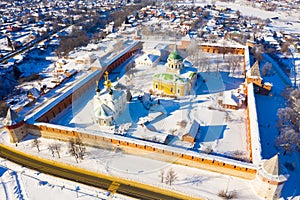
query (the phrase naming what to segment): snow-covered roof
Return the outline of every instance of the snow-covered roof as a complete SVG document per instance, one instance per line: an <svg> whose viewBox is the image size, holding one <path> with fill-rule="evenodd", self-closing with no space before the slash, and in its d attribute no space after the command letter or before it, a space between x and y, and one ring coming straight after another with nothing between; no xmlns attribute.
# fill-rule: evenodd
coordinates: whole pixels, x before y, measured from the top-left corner
<svg viewBox="0 0 300 200"><path fill-rule="evenodd" d="M107 104L102 103L95 111L95 116L99 118L104 119L114 116L115 113L114 112L111 108L106 105Z"/></svg>
<svg viewBox="0 0 300 200"><path fill-rule="evenodd" d="M228 91L224 91L223 96L223 104L237 106L241 105L242 101L246 100L245 99L245 95L242 93L241 93L237 90L226 90Z"/></svg>
<svg viewBox="0 0 300 200"><path fill-rule="evenodd" d="M239 102L237 98L234 98L235 93L234 95L233 91L227 90L228 91L224 91L223 95L223 99L222 104L236 106L240 105L239 104Z"/></svg>
<svg viewBox="0 0 300 200"><path fill-rule="evenodd" d="M31 96L36 99L39 98L40 94L40 91L36 88L34 87L30 89L27 94Z"/></svg>
<svg viewBox="0 0 300 200"><path fill-rule="evenodd" d="M196 138L198 132L200 127L199 123L197 121L193 120L194 121L190 123L189 130L187 134L189 134L191 137Z"/></svg>
<svg viewBox="0 0 300 200"><path fill-rule="evenodd" d="M146 62L153 63L159 59L159 56L151 54L144 54L140 56L141 57L136 58L136 62Z"/></svg>
<svg viewBox="0 0 300 200"><path fill-rule="evenodd" d="M91 67L93 67L101 69L105 66L105 64L100 57L97 57L95 61L91 64Z"/></svg>

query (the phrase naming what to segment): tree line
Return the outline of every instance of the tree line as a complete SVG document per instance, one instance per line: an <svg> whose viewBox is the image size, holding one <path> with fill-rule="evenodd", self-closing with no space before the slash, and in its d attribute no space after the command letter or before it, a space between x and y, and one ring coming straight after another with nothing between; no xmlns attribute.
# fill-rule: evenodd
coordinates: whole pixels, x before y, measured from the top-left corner
<svg viewBox="0 0 300 200"><path fill-rule="evenodd" d="M77 163L78 163L79 160L84 160L84 156L86 155L86 149L85 145L80 138L75 138L77 139L70 139L68 142L68 148L67 152L70 153L68 154L74 157ZM47 150L51 153L52 157L56 157L61 158L61 149L62 145L57 143L51 143L53 144L48 144ZM32 148L36 148L39 153L40 151L40 146L41 142L38 138L34 138L31 143L31 146Z"/></svg>
<svg viewBox="0 0 300 200"><path fill-rule="evenodd" d="M279 130L279 135L276 139L275 144L278 149L282 149L284 151L284 155L287 153L291 153L297 151L300 153L300 135L299 131L300 125L300 88L288 88L282 93L283 97L287 100L286 102L286 106L282 108L279 108L277 112L278 119L277 123L277 127Z"/></svg>

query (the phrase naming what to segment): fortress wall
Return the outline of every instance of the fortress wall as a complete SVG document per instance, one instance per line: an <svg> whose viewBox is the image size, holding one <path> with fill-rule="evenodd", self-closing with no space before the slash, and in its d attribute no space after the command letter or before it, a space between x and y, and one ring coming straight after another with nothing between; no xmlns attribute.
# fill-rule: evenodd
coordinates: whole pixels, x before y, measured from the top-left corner
<svg viewBox="0 0 300 200"><path fill-rule="evenodd" d="M202 44L198 46L204 51L210 53L211 53L230 54L235 54L244 55L245 53L245 48L243 47L238 47L222 46L206 44ZM190 43L190 41L181 41L181 45L177 45L176 47L183 50L187 48ZM169 49L174 49L174 44L170 44L169 47Z"/></svg>
<svg viewBox="0 0 300 200"><path fill-rule="evenodd" d="M249 135L249 139L251 144L252 162L252 163L256 165L262 160L261 153L260 135L259 132L258 121L256 107L256 103L255 99L253 83L249 83L251 84L247 84L248 88L247 103L248 103L247 110L248 115L247 116L247 132Z"/></svg>
<svg viewBox="0 0 300 200"><path fill-rule="evenodd" d="M63 141L67 141L73 138L75 140L79 138L87 145L93 146L104 149L117 151L121 151L125 152L129 154L141 156L149 158L178 164L188 166L234 176L246 179L255 179L256 169L248 164L244 165L238 162L233 161L228 159L227 163L225 158L222 160L212 156L204 154L191 155L187 152L179 152L173 151L169 149L165 149L159 146L151 146L154 145L150 142L144 142L144 145L136 143L132 140L127 141L116 138L109 135L105 136L101 135L92 135L88 133L65 129L49 125L29 125L27 128L30 133L46 138L62 140Z"/></svg>
<svg viewBox="0 0 300 200"><path fill-rule="evenodd" d="M248 179L255 179L256 169L253 165L247 163L243 164L242 162L234 161L230 159L222 158L205 154L189 155L192 153L175 151L161 147L163 145L158 145L153 148L153 143L143 141L144 145L139 141L128 140L127 138L117 139L119 138L112 137L108 134L102 135L95 135L88 133L73 130L60 126L49 124L40 125L36 124L27 124L28 132L29 132L35 135L58 140L67 141L72 138L74 139L79 138L86 144L88 145L115 151L120 150L130 154L137 155L150 158L169 162L188 166L230 175ZM96 76L81 87L74 94L69 96L59 103L57 107L50 110L40 118L45 122L49 122L52 117L56 115L72 103L73 97L78 98L83 95L87 88L92 87L97 79ZM250 126L251 118L248 105L246 109L247 121L247 140L251 161L253 157L252 142L256 139L251 137L251 130ZM231 53L242 54L247 50L240 48L230 48ZM219 47L213 47L205 46L206 51L219 52ZM110 65L112 70L120 64L114 60ZM125 57L130 56L139 49L135 49L124 54ZM248 65L248 60L244 62ZM254 141L255 144L260 141Z"/></svg>
<svg viewBox="0 0 300 200"><path fill-rule="evenodd" d="M208 45L200 45L200 48L204 51L210 53L228 54L230 54L228 53L233 54L244 55L245 53L245 48L241 47L228 47L224 46Z"/></svg>
<svg viewBox="0 0 300 200"><path fill-rule="evenodd" d="M253 83L248 84L247 77L245 81L246 83L246 87L247 103L246 112L247 138L248 149L250 153L250 159L253 164L258 164L261 160L261 150L260 137L257 119L256 105L255 101L255 97ZM247 45L245 48L244 60L245 68L245 73L249 70L251 69L250 56L249 48Z"/></svg>

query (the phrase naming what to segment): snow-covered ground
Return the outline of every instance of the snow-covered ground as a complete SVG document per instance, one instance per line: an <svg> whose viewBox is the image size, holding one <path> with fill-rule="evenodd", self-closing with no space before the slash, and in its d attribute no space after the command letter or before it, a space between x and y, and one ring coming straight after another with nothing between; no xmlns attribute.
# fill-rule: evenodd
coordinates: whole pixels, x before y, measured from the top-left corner
<svg viewBox="0 0 300 200"><path fill-rule="evenodd" d="M229 2L215 1L218 6L228 7L234 10L236 10L240 11L243 16L255 17L263 19L270 19L278 17L278 19L277 20L273 20L271 26L267 28L269 28L272 30L279 31L283 31L287 33L300 33L300 18L299 13L294 10L287 10L282 7L282 9L279 8L273 12L271 11L266 11L260 8L258 4L257 4L255 8L250 5L254 2L250 2L246 0L236 0L233 2ZM197 0L195 1L195 5L199 5L203 6L207 4L212 3L212 1L208 0ZM299 8L299 3L298 5L298 10Z"/></svg>
<svg viewBox="0 0 300 200"><path fill-rule="evenodd" d="M201 72L196 87L192 90L193 95L180 98L176 100L170 98L154 97L149 111L137 97L152 88L152 78L155 73L164 70L165 66L161 64L153 68L145 67L133 69L122 76L122 72L114 72L111 76L112 80L119 74L119 83L126 85L131 89L133 96L132 101L128 103L124 112L116 119L117 127L131 123L132 125L126 133L127 137L143 139L163 143L168 135L171 134L179 138L169 145L172 145L187 148L192 148L196 151L205 150L210 147L214 153L222 154L231 157L243 158L247 160L249 154L246 141L246 113L244 108L234 111L235 110L224 109L218 104L218 100L222 97L222 91L237 89L244 80L227 73L226 63L218 67L221 72ZM86 94L57 116L51 123L67 126L83 128L87 130L102 130L95 121L93 110L93 96L95 95L94 88L91 88ZM200 130L199 137L194 145L181 141L181 136L189 131L177 125L182 121L191 122L194 120L200 124ZM155 113L160 113L162 114L145 126L139 125L139 121L146 117L150 117ZM211 63L209 67L211 71L215 71L217 67L215 63ZM241 67L243 62L241 62L240 68L235 71L236 76L240 74ZM212 56L211 60L216 59L217 55L208 54L206 56ZM218 61L222 59L222 55L219 55ZM158 98L160 102L158 105Z"/></svg>
<svg viewBox="0 0 300 200"><path fill-rule="evenodd" d="M217 194L222 190L226 190L230 192L235 191L238 199L259 199L256 195L252 188L252 181L242 179L189 167L145 158L131 155L125 154L120 151L108 151L110 150L87 147L87 153L83 160L76 163L74 157L70 156L68 152L67 144L65 143L48 139L40 138L40 152L31 146L32 141L29 136L25 141L18 143L17 149L42 157L55 160L91 170L97 172L111 175L141 182L187 194L197 197L201 197L209 199L221 199ZM0 199L6 199L6 193L9 199L23 199L27 200L40 199L43 195L48 194L44 199L76 199L78 190L78 197L81 199L98 199L108 199L107 194L109 192L50 176L18 166L2 159L0 162ZM172 186L160 182L160 177L161 171L167 172L170 168L174 170L177 176L176 180ZM48 145L56 143L61 145L60 154L61 158L53 157L51 153L48 149ZM6 131L3 131L0 136L1 143L8 143L8 136ZM130 199L116 194L115 199ZM15 146L12 143L7 145Z"/></svg>
<svg viewBox="0 0 300 200"><path fill-rule="evenodd" d="M113 196L109 197L109 192L107 191L77 183L38 172L18 165L4 159L0 158L0 200L38 200L42 199L47 200L80 199L85 200L102 199L106 199L127 200L134 199L129 197L118 194L116 194Z"/></svg>

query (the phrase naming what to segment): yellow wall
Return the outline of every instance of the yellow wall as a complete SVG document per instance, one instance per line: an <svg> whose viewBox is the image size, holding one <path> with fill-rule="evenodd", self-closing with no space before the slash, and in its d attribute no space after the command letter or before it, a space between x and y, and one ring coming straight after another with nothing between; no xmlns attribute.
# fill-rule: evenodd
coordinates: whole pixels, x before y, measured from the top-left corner
<svg viewBox="0 0 300 200"><path fill-rule="evenodd" d="M185 94L186 87L188 87L188 86L187 82L186 84L175 85L174 83L167 82L163 82L155 79L153 81L153 89L155 90L162 91L165 93L163 94L169 95L184 96ZM177 90L180 89L180 93L178 95ZM156 85L157 83L158 87L156 89ZM171 89L172 87L172 91L171 93Z"/></svg>

